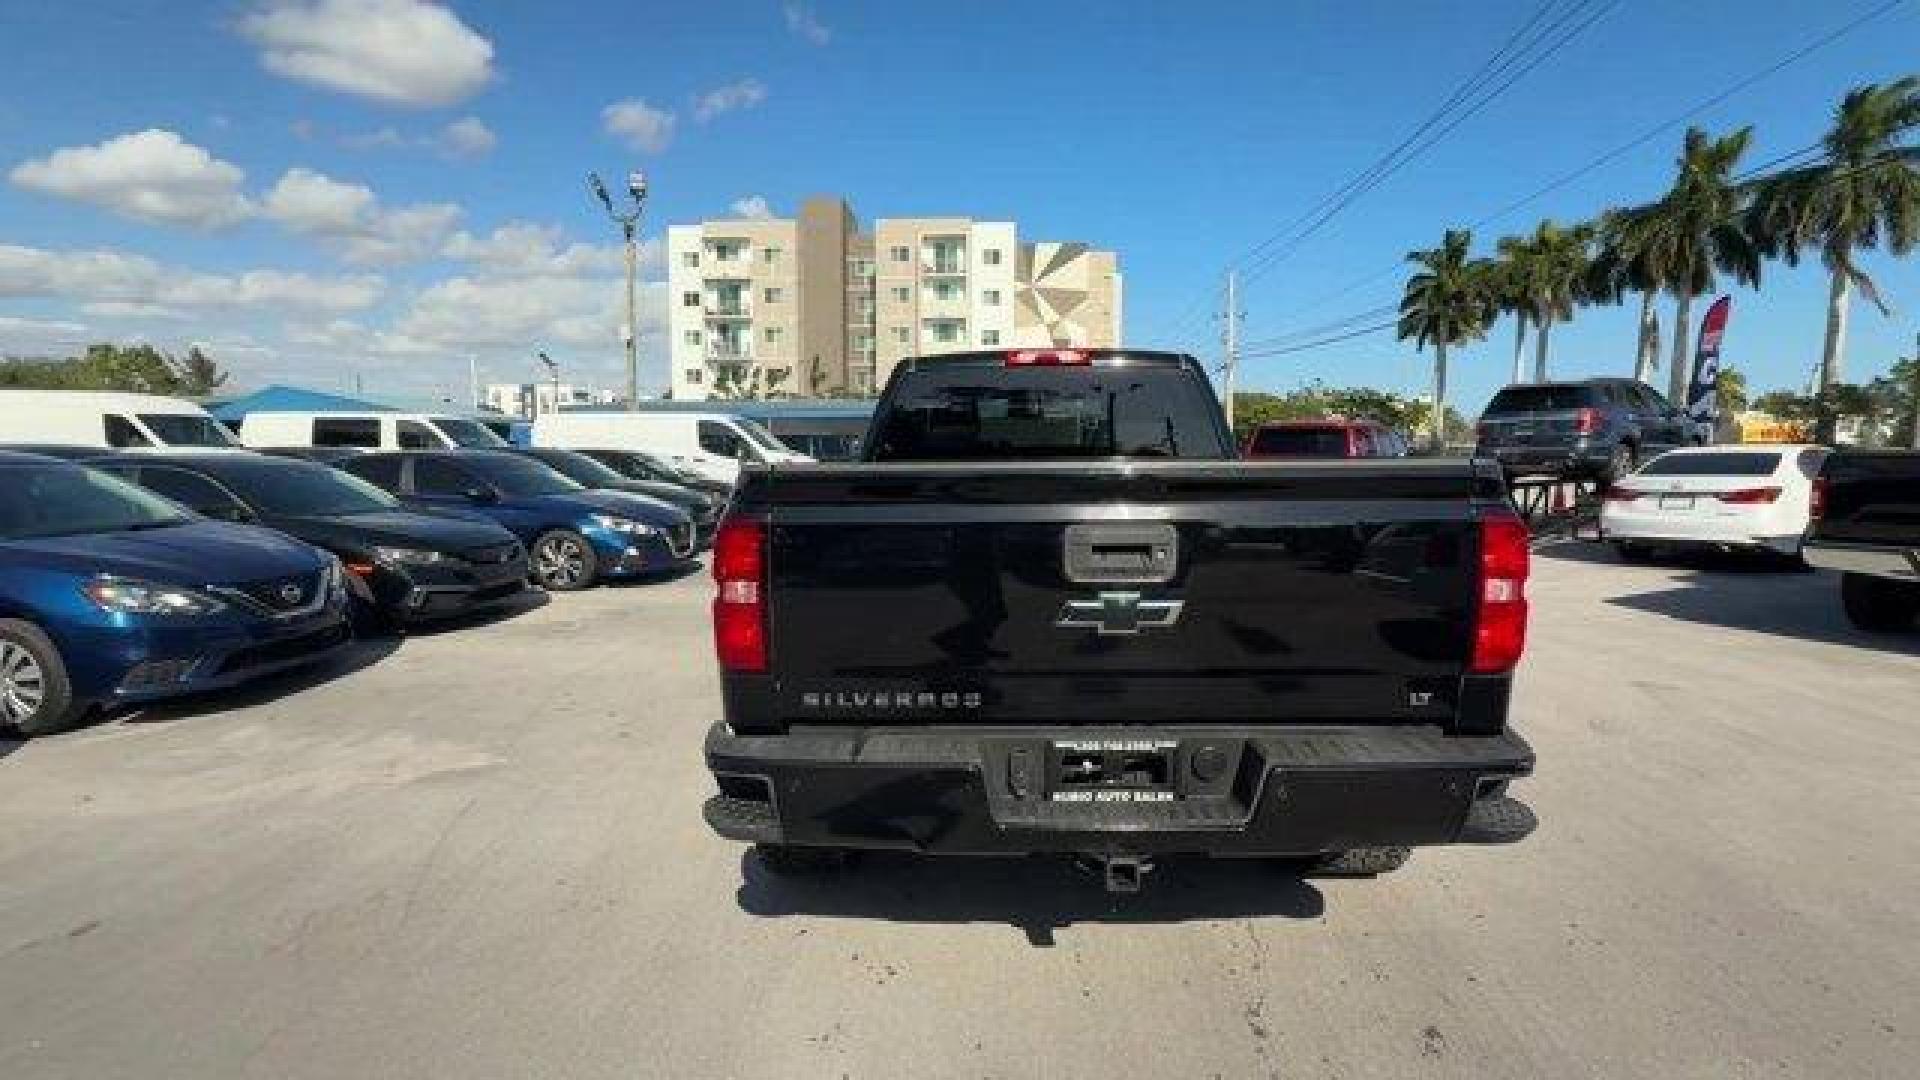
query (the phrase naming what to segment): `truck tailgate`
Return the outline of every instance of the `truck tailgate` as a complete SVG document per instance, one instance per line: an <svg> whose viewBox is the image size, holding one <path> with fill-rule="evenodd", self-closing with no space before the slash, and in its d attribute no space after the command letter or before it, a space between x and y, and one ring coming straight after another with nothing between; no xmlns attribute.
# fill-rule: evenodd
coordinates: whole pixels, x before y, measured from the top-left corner
<svg viewBox="0 0 1920 1080"><path fill-rule="evenodd" d="M731 694L735 722L750 726L924 724L1446 723L1458 712L1473 635L1479 508L1500 497L1497 479L1465 459L1307 463L1123 462L808 465L749 471L735 509L769 522L769 633L774 662L765 685Z"/></svg>

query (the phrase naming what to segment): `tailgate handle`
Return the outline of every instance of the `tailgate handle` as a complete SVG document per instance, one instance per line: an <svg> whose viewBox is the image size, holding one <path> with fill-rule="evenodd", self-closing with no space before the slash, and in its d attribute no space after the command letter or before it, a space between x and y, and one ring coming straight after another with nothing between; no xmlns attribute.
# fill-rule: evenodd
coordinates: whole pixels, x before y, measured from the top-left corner
<svg viewBox="0 0 1920 1080"><path fill-rule="evenodd" d="M1173 577L1178 565L1178 533L1172 525L1163 523L1113 522L1075 524L1067 527L1064 538L1063 569L1068 580L1087 584L1165 582Z"/></svg>

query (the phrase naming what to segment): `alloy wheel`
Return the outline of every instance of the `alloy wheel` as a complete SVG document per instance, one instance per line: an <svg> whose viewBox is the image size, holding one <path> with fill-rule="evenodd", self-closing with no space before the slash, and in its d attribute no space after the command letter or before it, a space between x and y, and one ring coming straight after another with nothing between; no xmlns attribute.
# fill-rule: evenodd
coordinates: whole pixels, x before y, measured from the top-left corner
<svg viewBox="0 0 1920 1080"><path fill-rule="evenodd" d="M538 544L534 553L535 573L544 586L566 588L580 584L586 572L586 554L579 540L568 536L549 536Z"/></svg>
<svg viewBox="0 0 1920 1080"><path fill-rule="evenodd" d="M24 726L41 710L46 691L44 674L39 664L27 649L11 641L0 641L0 719L13 726Z"/></svg>

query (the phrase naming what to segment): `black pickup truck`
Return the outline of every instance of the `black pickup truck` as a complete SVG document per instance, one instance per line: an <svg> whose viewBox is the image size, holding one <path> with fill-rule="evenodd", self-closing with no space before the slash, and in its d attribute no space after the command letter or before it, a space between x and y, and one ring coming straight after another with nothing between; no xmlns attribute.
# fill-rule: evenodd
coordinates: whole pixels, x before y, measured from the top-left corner
<svg viewBox="0 0 1920 1080"><path fill-rule="evenodd" d="M1191 357L1159 352L1055 349L951 355L903 361L879 401L860 463L748 466L714 549L715 628L725 714L706 737L706 760L718 784L704 817L721 836L758 845L761 864L777 874L832 865L853 848L984 854L1059 853L1090 859L1114 891L1136 890L1156 854L1283 857L1335 875L1394 870L1412 845L1513 843L1533 830L1533 814L1506 790L1534 764L1530 747L1506 725L1510 686L1526 633L1527 534L1507 504L1497 464L1466 459L1240 462L1206 374Z"/></svg>
<svg viewBox="0 0 1920 1080"><path fill-rule="evenodd" d="M1842 571L1841 596L1845 612L1855 627L1874 632L1893 632L1912 628L1920 617L1920 451L1845 451L1829 455L1815 481L1812 503L1813 526L1802 551L1811 565Z"/></svg>

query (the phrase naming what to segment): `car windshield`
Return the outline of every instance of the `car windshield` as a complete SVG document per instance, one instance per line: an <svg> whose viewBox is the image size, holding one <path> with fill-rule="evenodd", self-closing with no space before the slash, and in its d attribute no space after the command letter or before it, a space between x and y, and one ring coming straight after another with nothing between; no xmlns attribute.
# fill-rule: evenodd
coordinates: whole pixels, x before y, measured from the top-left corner
<svg viewBox="0 0 1920 1080"><path fill-rule="evenodd" d="M76 466L0 467L0 541L104 533L174 526L195 519L175 503L113 476Z"/></svg>
<svg viewBox="0 0 1920 1080"><path fill-rule="evenodd" d="M569 493L582 490L582 486L545 463L530 458L504 453L471 456L462 462L509 497L520 498Z"/></svg>
<svg viewBox="0 0 1920 1080"><path fill-rule="evenodd" d="M359 478L324 465L293 460L275 459L248 463L244 466L223 470L218 478L256 509L268 515L309 516L321 517L380 512L398 508L398 502L385 492Z"/></svg>
<svg viewBox="0 0 1920 1080"><path fill-rule="evenodd" d="M475 421L452 417L434 417L430 421L454 446L471 449L495 449L505 447L507 443L484 425Z"/></svg>
<svg viewBox="0 0 1920 1080"><path fill-rule="evenodd" d="M1487 416L1522 413L1572 410L1597 404L1597 395L1593 387L1574 385L1507 386L1496 394L1485 410Z"/></svg>
<svg viewBox="0 0 1920 1080"><path fill-rule="evenodd" d="M189 414L139 414L139 421L167 447L233 447L238 445L225 427L209 416Z"/></svg>
<svg viewBox="0 0 1920 1080"><path fill-rule="evenodd" d="M1301 428L1264 428L1256 433L1249 448L1251 454L1259 456L1346 457L1349 451L1348 437L1344 429L1299 427Z"/></svg>
<svg viewBox="0 0 1920 1080"><path fill-rule="evenodd" d="M1672 453L1656 458L1639 470L1639 474L1645 476L1734 476L1755 477L1770 476L1776 471L1781 459L1778 452L1706 452L1702 453Z"/></svg>
<svg viewBox="0 0 1920 1080"><path fill-rule="evenodd" d="M901 376L890 394L874 449L875 460L1145 457L1220 457L1222 448L1215 419L1217 407L1181 369L1173 367L1055 368L950 368L934 365Z"/></svg>
<svg viewBox="0 0 1920 1080"><path fill-rule="evenodd" d="M537 454L528 455L531 459L543 463L579 484L589 488L604 487L617 487L626 479L618 472L599 461L580 453L564 451L544 451Z"/></svg>

